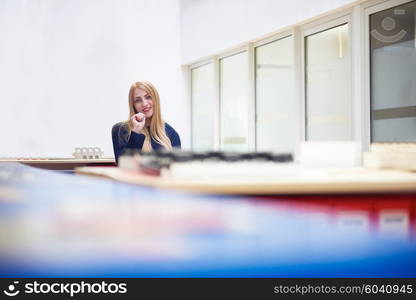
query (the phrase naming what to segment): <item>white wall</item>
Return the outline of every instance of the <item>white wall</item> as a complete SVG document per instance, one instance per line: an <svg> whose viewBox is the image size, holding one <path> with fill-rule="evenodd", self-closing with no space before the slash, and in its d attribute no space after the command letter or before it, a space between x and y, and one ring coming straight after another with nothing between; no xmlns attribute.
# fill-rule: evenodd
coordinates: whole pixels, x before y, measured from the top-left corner
<svg viewBox="0 0 416 300"><path fill-rule="evenodd" d="M190 109L184 86L180 64L191 62L312 17L352 2L351 0L256 0L122 0L0 0L0 136L1 140L0 157L33 156L71 156L75 146L99 146L103 148L106 156L113 156L110 132L111 125L127 117L127 93L130 85L134 80L146 79L153 82L161 94L163 116L179 133L186 149L190 143Z"/></svg>
<svg viewBox="0 0 416 300"><path fill-rule="evenodd" d="M207 56L235 46L241 43L246 42L295 24L350 3L357 2L350 0L181 0L181 31L182 63L190 63Z"/></svg>
<svg viewBox="0 0 416 300"><path fill-rule="evenodd" d="M0 157L14 157L18 156L35 157L39 156L70 157L75 146L101 146L105 156L112 156L111 125L128 117L127 95L130 84L136 80L145 79L154 83L160 92L162 101L162 112L165 118L179 133L185 146L189 145L189 108L185 97L180 66L180 40L179 1L161 0L0 0L0 7Z"/></svg>

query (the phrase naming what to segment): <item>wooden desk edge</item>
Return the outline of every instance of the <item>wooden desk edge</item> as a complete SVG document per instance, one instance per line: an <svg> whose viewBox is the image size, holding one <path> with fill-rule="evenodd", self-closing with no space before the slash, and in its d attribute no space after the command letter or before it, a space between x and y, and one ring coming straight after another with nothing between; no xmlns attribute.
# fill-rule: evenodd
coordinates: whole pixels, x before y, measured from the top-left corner
<svg viewBox="0 0 416 300"><path fill-rule="evenodd" d="M19 163L33 167L51 170L72 171L76 168L80 167L89 166L97 166L102 167L115 166L115 160L111 158L106 158L102 159L32 159L0 159L0 163Z"/></svg>
<svg viewBox="0 0 416 300"><path fill-rule="evenodd" d="M218 182L203 182L180 180L175 180L140 174L131 171L114 168L81 167L75 169L75 174L89 175L103 177L122 182L157 188L163 188L200 193L217 194L250 195L278 195L325 194L347 194L392 193L400 194L405 193L416 193L416 175L410 175L411 180L395 181L362 181L324 181L320 182L312 181L298 181L300 180L268 182L249 185L245 182L224 183Z"/></svg>

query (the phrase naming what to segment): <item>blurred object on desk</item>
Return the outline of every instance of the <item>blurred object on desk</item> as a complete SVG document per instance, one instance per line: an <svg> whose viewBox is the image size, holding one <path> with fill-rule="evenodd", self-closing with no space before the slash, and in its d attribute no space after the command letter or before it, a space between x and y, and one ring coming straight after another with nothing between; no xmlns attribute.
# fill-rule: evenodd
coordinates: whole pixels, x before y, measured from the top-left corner
<svg viewBox="0 0 416 300"><path fill-rule="evenodd" d="M76 159L100 159L102 158L104 153L101 149L100 147L77 147L74 149L73 156Z"/></svg>
<svg viewBox="0 0 416 300"><path fill-rule="evenodd" d="M255 153L199 152L188 152L184 151L141 153L137 151L130 150L120 157L120 168L78 168L74 171L79 174L101 176L124 182L146 186L184 190L203 193L222 194L257 195L308 194L379 193L393 193L416 192L416 174L395 170L375 170L358 167L334 167L338 164L343 165L357 164L358 156L357 151L359 145L355 143L331 143L330 150L326 151L318 151L325 143L305 143L303 161L306 165L293 162L292 154ZM349 156L338 160L337 163L329 163L330 167L310 166L314 156L317 163L337 154ZM347 147L346 151L338 150L343 146Z"/></svg>
<svg viewBox="0 0 416 300"><path fill-rule="evenodd" d="M254 178L259 177L266 178L287 175L287 171L292 174L294 157L291 153L253 152L242 153L238 152L215 152L163 151L145 153L132 149L127 149L120 157L119 168L131 170L137 170L145 174L162 176L168 178L192 179L196 177L201 179L210 178ZM322 142L302 142L298 162L300 166L313 167L355 167L359 165L361 160L360 143L348 141Z"/></svg>
<svg viewBox="0 0 416 300"><path fill-rule="evenodd" d="M126 148L121 154L118 159L118 166L119 168L127 170L140 171L140 157L145 154L144 153L142 154L137 150L129 148Z"/></svg>
<svg viewBox="0 0 416 300"><path fill-rule="evenodd" d="M370 145L370 151L364 153L364 158L363 163L365 168L390 169L396 169L412 171L416 171L416 143L412 142L405 142L401 143L374 143Z"/></svg>
<svg viewBox="0 0 416 300"><path fill-rule="evenodd" d="M209 179L248 177L252 178L258 176L266 177L278 175L279 170L278 166L287 165L293 161L292 154L288 153L277 154L268 152L250 152L246 153L226 152L200 152L178 151L162 152L142 153L134 156L134 160L139 163L139 169L142 173L152 175L159 175L165 178L184 179L190 178Z"/></svg>
<svg viewBox="0 0 416 300"><path fill-rule="evenodd" d="M301 166L318 167L356 167L361 165L361 144L353 141L305 141L300 144L299 158L297 160Z"/></svg>

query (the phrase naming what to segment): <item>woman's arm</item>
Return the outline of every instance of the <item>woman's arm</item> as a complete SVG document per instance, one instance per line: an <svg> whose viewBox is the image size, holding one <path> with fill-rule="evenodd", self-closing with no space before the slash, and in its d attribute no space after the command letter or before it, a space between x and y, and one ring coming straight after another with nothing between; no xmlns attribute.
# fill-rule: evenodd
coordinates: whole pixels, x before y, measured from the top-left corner
<svg viewBox="0 0 416 300"><path fill-rule="evenodd" d="M174 148L181 149L181 141L179 136L177 132L175 130L175 133L171 139L172 147Z"/></svg>
<svg viewBox="0 0 416 300"><path fill-rule="evenodd" d="M132 131L129 136L129 133L127 127L125 123L119 123L114 125L112 129L112 138L114 154L117 163L118 163L118 159L120 155L122 155L125 149L136 149L140 151L142 148L145 138L144 134L139 134Z"/></svg>
<svg viewBox="0 0 416 300"><path fill-rule="evenodd" d="M166 133L168 136L171 142L173 148L181 149L181 142L179 134L178 134L174 128L169 125L170 124L165 123L165 127Z"/></svg>

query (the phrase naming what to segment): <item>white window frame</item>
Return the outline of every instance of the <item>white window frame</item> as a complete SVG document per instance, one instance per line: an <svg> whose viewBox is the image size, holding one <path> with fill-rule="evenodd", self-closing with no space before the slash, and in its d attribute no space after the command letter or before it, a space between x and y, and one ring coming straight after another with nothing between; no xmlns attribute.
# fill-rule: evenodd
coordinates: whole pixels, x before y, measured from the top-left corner
<svg viewBox="0 0 416 300"><path fill-rule="evenodd" d="M189 66L189 87L188 89L190 101L190 110L191 114L190 123L190 139L191 149L194 150L194 139L193 141L194 121L193 108L194 102L192 96L192 85L193 81L192 74L192 70L205 66L209 64L213 64L213 72L214 80L213 78L214 85L214 89L213 94L215 95L214 104L215 106L213 110L214 112L214 126L213 130L214 134L213 133L214 139L214 151L218 151L218 137L219 133L218 130L218 126L219 120L218 122L219 114L216 112L219 112L219 93L217 92L218 88L218 77L217 73L218 67L218 59L212 56L212 58L205 60L200 61Z"/></svg>
<svg viewBox="0 0 416 300"><path fill-rule="evenodd" d="M345 23L349 23L349 41L351 80L351 132L354 141L360 142L363 151L367 151L371 142L370 71L369 24L369 16L374 13L407 3L413 0L369 0L352 4L349 8L341 10L336 9L325 14L325 16L316 18L312 21L295 24L269 36L259 38L247 43L243 43L229 50L221 52L197 63L187 66L188 70L210 61L214 63L214 68L216 104L215 140L215 150L220 150L220 79L219 60L243 51L248 51L249 77L250 82L249 97L249 109L255 110L256 105L255 92L255 48L268 43L293 35L293 39L295 88L294 92L296 113L295 114L297 128L294 154L297 159L300 144L306 138L306 95L305 90L306 86L305 79L305 36L335 27ZM256 114L251 114L249 118L249 135L248 140L249 150L256 151Z"/></svg>
<svg viewBox="0 0 416 300"><path fill-rule="evenodd" d="M257 123L258 115L256 107L257 107L256 87L257 80L256 73L256 56L255 56L257 48L286 38L292 37L292 51L295 51L295 30L293 27L292 29L281 32L273 35L269 37L256 42L252 44L253 50L253 54L252 63L253 69L250 73L253 79L250 83L251 87L251 92L253 101L250 100L250 102L253 102L254 120L251 120L252 128L251 130L253 139L251 144L254 151L258 151L258 144L256 132L256 127ZM294 68L294 74L296 74L295 62L297 57L293 54L294 62L293 60ZM296 75L294 77L294 83L296 83ZM296 96L294 93L294 100L296 103ZM295 145L297 145L297 138L295 138ZM296 85L294 84L294 90ZM294 131L297 132L296 128ZM296 122L297 127L298 122Z"/></svg>
<svg viewBox="0 0 416 300"><path fill-rule="evenodd" d="M249 86L248 95L248 109L253 111L253 86L252 82L253 74L253 65L252 61L254 56L253 47L251 43L223 52L217 56L217 69L213 69L216 73L218 82L218 120L217 124L218 130L218 134L216 137L218 143L218 147L216 150L221 150L221 138L222 140L221 131L221 101L222 103L220 88L221 80L220 76L221 72L220 67L220 60L242 53L247 51L248 57L247 63L248 65L248 82ZM247 137L248 151L254 151L253 143L255 130L254 118L255 118L254 114L250 115L249 113L248 118L248 135Z"/></svg>
<svg viewBox="0 0 416 300"><path fill-rule="evenodd" d="M306 58L305 39L308 36L333 28L344 24L348 24L349 31L348 32L349 44L351 79L350 77L351 100L351 116L350 114L351 125L350 129L352 140L356 139L355 121L356 103L357 102L354 95L353 72L354 68L353 63L355 54L353 41L353 35L352 35L354 24L352 23L352 19L353 8L328 16L307 24L300 28L300 36L301 40L300 43L301 51L300 60L301 69L300 96L300 113L301 117L300 124L300 141L306 141L306 66L305 62Z"/></svg>
<svg viewBox="0 0 416 300"><path fill-rule="evenodd" d="M363 29L362 32L363 60L363 77L364 79L362 103L364 113L362 118L363 122L362 130L364 134L363 138L364 150L368 150L371 143L371 92L370 85L371 81L370 58L370 26L369 19L370 15L393 7L411 2L414 0L374 0L362 4L361 7Z"/></svg>

